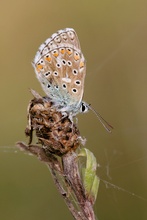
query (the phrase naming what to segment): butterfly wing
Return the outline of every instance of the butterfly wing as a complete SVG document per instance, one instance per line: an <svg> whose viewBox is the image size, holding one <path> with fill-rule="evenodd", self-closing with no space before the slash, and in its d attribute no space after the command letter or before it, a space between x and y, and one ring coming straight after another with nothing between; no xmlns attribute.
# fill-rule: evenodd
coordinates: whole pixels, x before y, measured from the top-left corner
<svg viewBox="0 0 147 220"><path fill-rule="evenodd" d="M58 107L67 111L78 111L78 109L82 100L84 88L84 82L86 71L86 65L84 57L81 51L80 44L76 33L73 29L67 28L63 30L61 30L54 34L41 45L35 57L33 64L37 77L41 84L45 92L52 100L56 105Z"/></svg>

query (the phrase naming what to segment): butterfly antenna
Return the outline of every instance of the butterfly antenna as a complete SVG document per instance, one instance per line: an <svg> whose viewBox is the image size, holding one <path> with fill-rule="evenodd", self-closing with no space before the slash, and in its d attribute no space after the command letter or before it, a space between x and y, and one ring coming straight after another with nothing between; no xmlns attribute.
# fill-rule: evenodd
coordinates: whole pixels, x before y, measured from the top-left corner
<svg viewBox="0 0 147 220"><path fill-rule="evenodd" d="M110 134L113 128L100 114L95 110L92 108L90 104L88 106L89 109L93 111L93 112L97 117L98 119L106 130L107 130Z"/></svg>

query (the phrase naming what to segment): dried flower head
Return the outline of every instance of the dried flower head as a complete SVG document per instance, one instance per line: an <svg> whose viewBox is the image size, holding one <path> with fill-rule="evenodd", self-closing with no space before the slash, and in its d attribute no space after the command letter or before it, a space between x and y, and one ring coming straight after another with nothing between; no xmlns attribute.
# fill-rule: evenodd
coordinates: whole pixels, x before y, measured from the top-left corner
<svg viewBox="0 0 147 220"><path fill-rule="evenodd" d="M31 90L32 93L34 97L34 99L30 101L28 108L28 125L25 132L27 136L31 137L30 138L29 145L32 141L32 133L34 129L36 131L36 135L38 138L38 143L40 143L46 151L47 152L52 153L56 155L61 156L72 150L76 150L79 145L79 143L81 139L79 131L76 126L69 118L70 117L65 117L58 111L56 111L56 109L53 105L53 104L48 97L44 97L42 98L38 93L33 90Z"/></svg>

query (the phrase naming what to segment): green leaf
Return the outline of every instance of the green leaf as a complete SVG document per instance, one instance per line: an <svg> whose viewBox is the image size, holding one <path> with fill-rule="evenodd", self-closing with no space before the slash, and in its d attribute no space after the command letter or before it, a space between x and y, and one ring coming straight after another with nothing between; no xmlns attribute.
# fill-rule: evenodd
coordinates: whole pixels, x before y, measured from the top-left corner
<svg viewBox="0 0 147 220"><path fill-rule="evenodd" d="M82 162L81 164L82 164L81 170L82 172L82 176L83 184L85 189L85 193L88 200L93 204L94 204L97 197L98 190L99 186L100 180L96 174L97 164L96 158L95 157L92 152L85 148L82 148L78 155L78 157L82 157L85 158L85 163L84 167Z"/></svg>

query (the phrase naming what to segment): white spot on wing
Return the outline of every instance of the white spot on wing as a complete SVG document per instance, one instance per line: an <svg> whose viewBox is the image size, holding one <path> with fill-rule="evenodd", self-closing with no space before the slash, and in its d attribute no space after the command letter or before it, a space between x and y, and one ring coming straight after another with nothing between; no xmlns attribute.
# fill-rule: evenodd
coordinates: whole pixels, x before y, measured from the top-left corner
<svg viewBox="0 0 147 220"><path fill-rule="evenodd" d="M71 83L71 79L69 78L62 78L62 82L63 81L67 83Z"/></svg>

